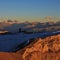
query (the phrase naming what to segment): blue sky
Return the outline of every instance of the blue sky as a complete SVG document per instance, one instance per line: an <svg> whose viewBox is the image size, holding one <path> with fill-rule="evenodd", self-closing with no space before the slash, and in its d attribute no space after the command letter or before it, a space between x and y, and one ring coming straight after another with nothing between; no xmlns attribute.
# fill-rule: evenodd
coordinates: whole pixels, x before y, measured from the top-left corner
<svg viewBox="0 0 60 60"><path fill-rule="evenodd" d="M46 16L51 16L58 17L59 19L60 15L60 0L0 0L0 18L3 19L1 18L6 19L6 18L11 19L21 19L19 20L23 19L28 20L31 18L44 18Z"/></svg>

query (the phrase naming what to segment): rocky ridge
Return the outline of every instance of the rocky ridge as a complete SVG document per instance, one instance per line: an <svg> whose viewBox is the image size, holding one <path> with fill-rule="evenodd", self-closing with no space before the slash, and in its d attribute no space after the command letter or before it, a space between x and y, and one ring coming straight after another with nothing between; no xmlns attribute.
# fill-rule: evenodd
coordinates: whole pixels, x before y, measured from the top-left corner
<svg viewBox="0 0 60 60"><path fill-rule="evenodd" d="M0 52L0 60L60 60L60 34L57 35L51 36L41 39L42 38L38 38L33 41L35 42L30 43L29 45L22 49L16 52L11 53L13 52L9 53L10 52Z"/></svg>
<svg viewBox="0 0 60 60"><path fill-rule="evenodd" d="M38 42L36 42L30 47L26 48L26 49L23 55L23 59L25 60L59 60L60 58L60 34L58 35L47 37L43 39L40 38L36 41ZM45 59L42 58L43 56L44 58ZM49 57L49 58L48 59L48 57ZM54 58L55 59L53 59L53 58Z"/></svg>

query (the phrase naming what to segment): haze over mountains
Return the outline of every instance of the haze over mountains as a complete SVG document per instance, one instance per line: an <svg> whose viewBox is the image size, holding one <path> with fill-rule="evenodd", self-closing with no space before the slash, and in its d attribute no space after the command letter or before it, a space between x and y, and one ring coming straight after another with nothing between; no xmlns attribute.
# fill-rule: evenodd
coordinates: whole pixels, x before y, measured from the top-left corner
<svg viewBox="0 0 60 60"><path fill-rule="evenodd" d="M0 32L5 31L13 33L16 33L20 31L31 32L38 32L49 31L53 31L60 30L60 22L47 22L43 23L39 22L26 22L28 21L24 22L20 22L15 20L16 21L9 20L7 21L0 22ZM51 18L51 17L50 16L50 18Z"/></svg>

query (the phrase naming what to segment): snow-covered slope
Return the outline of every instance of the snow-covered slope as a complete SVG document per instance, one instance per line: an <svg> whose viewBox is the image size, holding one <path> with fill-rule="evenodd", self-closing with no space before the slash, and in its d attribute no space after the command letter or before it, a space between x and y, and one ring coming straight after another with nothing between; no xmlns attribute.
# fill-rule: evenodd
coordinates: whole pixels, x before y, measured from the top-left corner
<svg viewBox="0 0 60 60"><path fill-rule="evenodd" d="M29 43L30 39L35 38L40 38L38 37L44 38L44 37L56 34L59 34L60 32L60 31L55 31L57 32L51 32L39 33L26 34L22 33L12 34L8 35L10 34L6 35L0 35L0 51L10 51L11 52L17 50L16 46L17 47L18 47L18 45L20 49L23 45L22 46L19 44L22 44L23 42L25 45ZM26 43L24 43L24 42L25 42ZM20 46L19 46L19 45L20 45Z"/></svg>

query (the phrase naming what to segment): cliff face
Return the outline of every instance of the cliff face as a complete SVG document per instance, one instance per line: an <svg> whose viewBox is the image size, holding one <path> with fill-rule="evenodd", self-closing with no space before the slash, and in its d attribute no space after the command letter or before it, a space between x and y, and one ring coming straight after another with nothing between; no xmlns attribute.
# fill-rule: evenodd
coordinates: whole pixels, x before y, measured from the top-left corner
<svg viewBox="0 0 60 60"><path fill-rule="evenodd" d="M58 35L56 35L44 38L44 39L39 38L37 39L33 42L21 50L20 50L15 53L1 52L0 53L0 60L60 60L60 34Z"/></svg>

